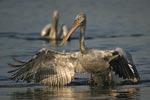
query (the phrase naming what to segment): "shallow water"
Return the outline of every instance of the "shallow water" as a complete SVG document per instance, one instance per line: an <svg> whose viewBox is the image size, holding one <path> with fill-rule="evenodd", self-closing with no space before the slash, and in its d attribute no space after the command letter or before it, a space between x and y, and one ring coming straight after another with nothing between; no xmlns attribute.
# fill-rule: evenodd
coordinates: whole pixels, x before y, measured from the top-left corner
<svg viewBox="0 0 150 100"><path fill-rule="evenodd" d="M27 100L38 100L52 99L56 100L71 99L71 100L78 99L107 100L127 99L136 100L148 100L150 91L150 67L149 69L150 61L150 44L149 46L150 40L150 20L149 22L150 15L149 11L150 7L150 1L148 0L111 0L105 0L93 1L89 0L75 1L70 0L64 1L46 0L42 1L28 0L21 1L23 0L0 0L0 99L5 100L18 100L22 99ZM52 22L52 14L54 9L58 9L60 12L60 25L64 23L70 26L76 14L81 11L85 12L87 16L86 39L86 44L88 48L107 49L111 49L117 47L121 47L128 51L133 55L133 59L136 65L138 70L141 77L141 83L137 85L125 85L121 86L100 88L96 87L91 87L86 85L82 85L59 87L54 87L42 86L42 85L33 83L29 84L22 82L17 83L14 81L7 79L11 76L6 72L12 69L11 67L8 67L7 63L13 63L12 57L16 57L20 59L25 61L29 59L37 52L42 48L48 48L53 50L62 51L75 51L79 50L78 35L79 30L75 32L72 37L72 40L62 47L53 45L55 44L51 41L46 41L40 38L40 31L43 26L48 23ZM80 78L80 75L75 76Z"/></svg>

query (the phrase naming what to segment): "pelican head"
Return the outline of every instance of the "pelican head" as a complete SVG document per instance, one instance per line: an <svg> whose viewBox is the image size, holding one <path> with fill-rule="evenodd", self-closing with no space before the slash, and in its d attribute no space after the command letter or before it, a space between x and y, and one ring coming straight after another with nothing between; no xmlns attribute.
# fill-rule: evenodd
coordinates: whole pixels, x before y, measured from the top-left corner
<svg viewBox="0 0 150 100"><path fill-rule="evenodd" d="M57 30L58 26L59 14L58 10L55 10L53 13L53 22L50 33L49 35L50 39L55 40L57 36Z"/></svg>
<svg viewBox="0 0 150 100"><path fill-rule="evenodd" d="M84 27L86 23L86 15L85 14L81 12L81 13L76 16L72 25L72 26L69 31L65 38L62 40L60 44L61 46L65 44L65 43L73 32L79 27L83 29L85 29L85 27Z"/></svg>
<svg viewBox="0 0 150 100"><path fill-rule="evenodd" d="M55 10L53 13L53 19L57 20L59 16L59 14L58 10Z"/></svg>
<svg viewBox="0 0 150 100"><path fill-rule="evenodd" d="M86 15L82 12L76 16L74 21L73 26L80 27L78 26L83 26L86 22Z"/></svg>

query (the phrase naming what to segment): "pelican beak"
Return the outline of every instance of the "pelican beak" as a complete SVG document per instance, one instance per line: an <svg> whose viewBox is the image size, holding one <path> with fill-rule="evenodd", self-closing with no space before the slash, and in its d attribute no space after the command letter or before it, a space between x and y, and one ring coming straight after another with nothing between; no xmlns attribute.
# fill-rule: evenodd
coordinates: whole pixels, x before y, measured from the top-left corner
<svg viewBox="0 0 150 100"><path fill-rule="evenodd" d="M80 25L80 24L79 20L75 20L72 25L72 26L67 34L63 39L60 44L60 46L63 46L71 35Z"/></svg>

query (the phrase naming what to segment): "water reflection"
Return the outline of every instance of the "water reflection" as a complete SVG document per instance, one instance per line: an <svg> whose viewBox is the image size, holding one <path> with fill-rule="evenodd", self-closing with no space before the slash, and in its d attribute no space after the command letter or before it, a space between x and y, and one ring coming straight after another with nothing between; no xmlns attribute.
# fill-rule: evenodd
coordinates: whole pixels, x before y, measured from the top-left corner
<svg viewBox="0 0 150 100"><path fill-rule="evenodd" d="M58 44L58 41L54 40L44 39L42 41L43 44L49 44L55 46L59 45Z"/></svg>
<svg viewBox="0 0 150 100"><path fill-rule="evenodd" d="M12 93L11 98L13 100L27 99L30 100L62 100L67 99L65 100L72 99L70 100L82 99L80 100L87 99L92 99L113 100L128 99L133 100L137 99L138 94L137 93L138 89L137 87L129 86L123 86L111 88L102 88L98 87L82 86L67 86L63 87L51 87L33 88L28 88L24 90L23 89L17 90L16 91Z"/></svg>

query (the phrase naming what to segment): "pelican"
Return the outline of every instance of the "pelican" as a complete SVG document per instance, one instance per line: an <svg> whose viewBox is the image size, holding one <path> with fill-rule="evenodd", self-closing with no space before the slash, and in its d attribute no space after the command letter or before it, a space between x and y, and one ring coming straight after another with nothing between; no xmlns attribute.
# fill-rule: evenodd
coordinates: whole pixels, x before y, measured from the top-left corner
<svg viewBox="0 0 150 100"><path fill-rule="evenodd" d="M67 35L68 31L68 27L64 24L62 24L61 27L58 37L61 39L62 39Z"/></svg>
<svg viewBox="0 0 150 100"><path fill-rule="evenodd" d="M65 35L66 37L67 32L68 34L68 29L66 25L64 24L61 25L61 27L59 35L57 36L58 29L58 25L59 15L58 10L55 10L53 13L53 23L51 24L47 24L41 31L41 35L42 37L49 36L49 37L51 40L62 39Z"/></svg>
<svg viewBox="0 0 150 100"><path fill-rule="evenodd" d="M66 36L62 41L60 45L63 45L73 32L73 31L79 27L80 27L80 52L82 53L80 57L78 58L81 65L86 71L92 74L93 82L95 84L103 83L108 82L108 83L114 81L114 79L112 71L114 71L119 77L124 79L133 83L135 83L139 82L140 78L136 68L133 62L131 54L125 51L121 48L117 48L113 50L101 50L91 49L87 49L84 42L84 36L86 25L86 16L84 13L80 13L80 14L76 16L75 20L72 26L72 31L66 35Z"/></svg>
<svg viewBox="0 0 150 100"><path fill-rule="evenodd" d="M91 81L89 81L90 84L97 85L107 85L104 83L109 83L114 80L113 73L124 81L125 80L129 81L133 83L138 83L140 78L137 71L135 66L130 57L130 59L129 59L126 52L122 49L121 48L117 48L113 50L104 50L88 49L85 47L84 40L85 27L86 23L86 18L85 14L81 13L82 14L77 15L74 21L72 26L69 31L67 35L62 41L61 45L63 45L71 34L73 32L79 27L80 27L80 51L66 53L68 52L59 52L46 49L42 49L29 60L29 61L25 62L18 60L14 60L19 63L17 65L9 64L9 65L17 68L8 72L13 73L11 79L17 80L17 81L21 80L29 82L31 82L33 78L36 82L47 85L54 86L61 86L69 84L73 79L76 72L89 72L91 75Z"/></svg>

